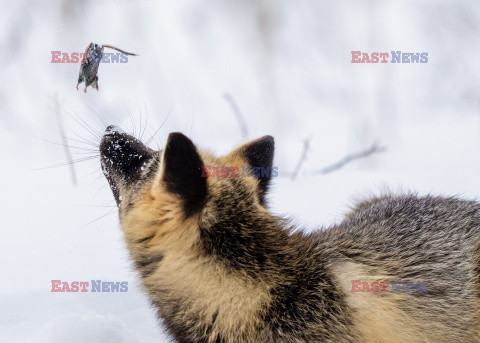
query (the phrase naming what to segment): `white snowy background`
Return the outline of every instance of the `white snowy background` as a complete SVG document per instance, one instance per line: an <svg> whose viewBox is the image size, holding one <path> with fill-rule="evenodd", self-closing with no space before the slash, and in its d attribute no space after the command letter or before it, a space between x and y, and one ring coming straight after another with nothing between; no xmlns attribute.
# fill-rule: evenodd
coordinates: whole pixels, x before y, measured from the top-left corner
<svg viewBox="0 0 480 343"><path fill-rule="evenodd" d="M116 124L147 139L158 130L150 146L161 147L170 131L183 131L200 146L222 153L242 142L240 126L224 94L232 96L247 124L249 139L270 133L276 138L276 163L280 172L269 197L274 213L290 215L305 230L322 229L338 221L355 199L389 190L452 195L473 199L480 197L480 114L479 63L480 9L479 1L411 0L289 1L285 0L135 1L0 0L0 142L1 158L0 181L0 262L0 342L170 342L154 314L134 272L121 235L111 192L101 173L96 148L106 124ZM99 72L99 93L89 88L87 94L75 89L80 64L51 64L51 51L82 52L90 42L111 44L140 55L123 64L101 64ZM428 52L429 60L427 64L350 64L352 50L387 52ZM52 279L67 281L129 281L128 293L51 293ZM388 150L354 162L326 176L311 173L334 163L346 155L367 149L376 141ZM75 164L77 183L73 184L68 166L46 168L67 162L56 115L61 112L74 159L91 158ZM296 181L289 178L301 155L305 138L311 145Z"/></svg>

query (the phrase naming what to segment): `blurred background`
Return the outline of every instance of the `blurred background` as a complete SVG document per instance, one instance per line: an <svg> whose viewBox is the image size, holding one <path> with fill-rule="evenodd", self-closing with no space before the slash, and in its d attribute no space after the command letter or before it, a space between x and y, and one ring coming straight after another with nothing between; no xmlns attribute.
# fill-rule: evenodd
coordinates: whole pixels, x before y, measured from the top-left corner
<svg viewBox="0 0 480 343"><path fill-rule="evenodd" d="M326 1L302 0L121 1L1 0L0 25L0 145L2 160L0 172L1 216L0 258L2 265L0 296L0 342L169 342L142 290L127 253L118 224L113 197L101 171L96 147L107 124L115 124L149 142L152 148L162 147L170 131L186 132L198 146L223 154L243 141L271 133L276 139L275 165L280 169L269 199L274 213L290 216L304 230L323 229L339 221L355 200L389 190L393 192L412 191L477 199L480 194L480 113L479 64L480 8L479 1L411 0ZM110 44L140 55L125 62L99 65L99 92L89 88L86 94L75 89L80 63L51 63L51 51L82 52L90 42ZM428 52L428 64L351 64L351 50L367 52ZM53 279L65 281L129 281L128 293L50 293Z"/></svg>

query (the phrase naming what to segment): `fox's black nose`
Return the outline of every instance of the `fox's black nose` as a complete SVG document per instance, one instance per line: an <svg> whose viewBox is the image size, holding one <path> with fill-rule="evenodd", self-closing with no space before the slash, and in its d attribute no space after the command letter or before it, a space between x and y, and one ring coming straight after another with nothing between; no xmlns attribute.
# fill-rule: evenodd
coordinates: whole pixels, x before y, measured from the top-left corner
<svg viewBox="0 0 480 343"><path fill-rule="evenodd" d="M119 133L123 133L123 130L122 130L118 127L114 125L110 125L106 128L105 133L106 134Z"/></svg>

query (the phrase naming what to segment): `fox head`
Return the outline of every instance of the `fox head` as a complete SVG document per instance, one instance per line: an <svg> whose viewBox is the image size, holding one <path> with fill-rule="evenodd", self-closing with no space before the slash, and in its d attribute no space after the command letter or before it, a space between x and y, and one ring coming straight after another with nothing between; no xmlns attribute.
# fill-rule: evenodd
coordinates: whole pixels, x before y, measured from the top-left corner
<svg viewBox="0 0 480 343"><path fill-rule="evenodd" d="M100 144L101 164L103 172L109 183L120 211L125 215L142 195L150 194L150 200L167 195L178 199L178 208L182 210L184 219L197 213L209 202L213 201L220 188L225 192L230 194L221 194L226 197L241 193L253 204L264 206L266 202L265 197L270 183L271 175L250 175L242 180L232 181L228 176L236 177L241 175L242 166L251 166L272 168L274 149L274 141L272 136L266 136L243 145L233 151L226 156L216 157L210 153L197 149L191 140L181 133L176 132L169 135L165 148L159 151L155 151L144 145L141 141L126 133L114 126L108 126ZM240 173L236 174L231 170L222 181L208 179L205 174L205 166L218 168L227 167L235 167Z"/></svg>
<svg viewBox="0 0 480 343"><path fill-rule="evenodd" d="M240 177L243 165L272 168L274 149L274 139L270 136L265 136L242 145L225 156L217 157L210 153L197 148L191 140L181 133L171 133L163 150L156 151L147 147L139 140L113 126L109 126L102 139L100 147L102 169L109 183L118 206L121 227L135 259L153 251L163 258L168 252L195 248L205 254L212 254L230 264L235 264L240 269L244 267L259 269L265 262L264 250L272 248L268 232L262 222L272 220L266 207L266 197L272 175L253 174L246 177ZM226 177L204 177L202 165L214 167L236 167L239 172L235 176L233 171ZM152 271L146 267L145 274ZM141 267L143 263L137 263L137 267Z"/></svg>

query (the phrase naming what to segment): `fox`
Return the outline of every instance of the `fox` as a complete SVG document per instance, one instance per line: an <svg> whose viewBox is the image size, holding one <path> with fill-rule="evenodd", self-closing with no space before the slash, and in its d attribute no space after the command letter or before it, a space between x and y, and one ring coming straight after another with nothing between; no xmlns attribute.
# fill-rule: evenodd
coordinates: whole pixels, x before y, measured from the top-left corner
<svg viewBox="0 0 480 343"><path fill-rule="evenodd" d="M274 138L268 135L245 143L225 155L219 156L197 147L190 138L179 132L170 133L163 149L153 150L131 135L114 126L108 126L99 145L101 166L117 204L120 225L130 255L143 287L160 321L172 339L179 343L260 342L274 343L332 342L480 342L479 286L480 282L480 204L454 197L385 194L361 201L348 212L340 223L313 231L301 230L284 217L273 214L269 209L267 195L272 183L272 175L253 175L242 177L202 177L202 166L237 167L246 165L265 168L272 167L274 158ZM404 285L421 284L427 286L420 290L396 291L385 286L398 279Z"/></svg>

